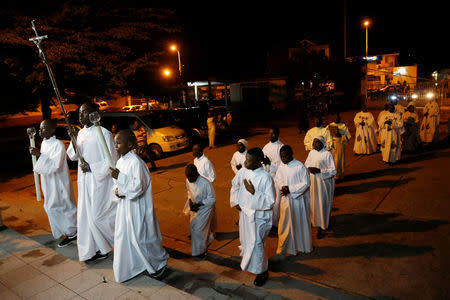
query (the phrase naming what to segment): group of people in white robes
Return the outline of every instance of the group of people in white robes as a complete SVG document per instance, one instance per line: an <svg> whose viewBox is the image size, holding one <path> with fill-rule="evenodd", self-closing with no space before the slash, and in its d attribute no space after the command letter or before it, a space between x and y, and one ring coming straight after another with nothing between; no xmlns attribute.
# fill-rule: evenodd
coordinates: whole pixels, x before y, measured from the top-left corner
<svg viewBox="0 0 450 300"><path fill-rule="evenodd" d="M145 271L156 278L162 275L167 264L168 254L162 246L161 234L153 206L151 180L148 167L133 151L137 143L136 137L132 131L122 131L117 134L114 141L111 132L100 126L91 122L89 115L98 111L98 105L88 102L80 106L79 119L83 127L78 133L73 127L69 127L69 134L73 141L66 150L63 143L55 138L56 121L44 120L41 124L40 132L43 139L40 150L30 146L30 153L38 158L34 171L41 174L42 187L45 201L44 207L47 213L54 238L66 237L57 245L63 248L76 240L79 260L89 263L106 258L114 247L114 259L113 268L116 281L123 282ZM66 160L66 155L72 160L78 160L77 184L78 188L78 200L76 206ZM100 134L106 142L107 153L103 147ZM112 168L107 155L114 166Z"/></svg>

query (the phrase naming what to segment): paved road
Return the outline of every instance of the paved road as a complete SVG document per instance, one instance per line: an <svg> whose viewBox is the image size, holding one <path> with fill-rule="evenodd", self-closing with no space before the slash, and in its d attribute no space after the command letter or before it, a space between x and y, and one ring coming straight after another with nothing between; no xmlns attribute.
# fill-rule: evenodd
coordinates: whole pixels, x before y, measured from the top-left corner
<svg viewBox="0 0 450 300"><path fill-rule="evenodd" d="M321 240L313 239L314 251L308 255L301 255L284 258L275 256L277 236L270 236L267 245L270 261L271 279L263 289L250 288L253 276L239 270L238 233L236 212L229 207L229 188L233 174L228 164L235 149L233 144L224 144L213 150L206 149L205 154L211 159L218 175L215 184L219 225L217 239L211 244L209 259L200 262L189 259L188 220L181 211L185 201L184 166L193 161L190 152L157 161L159 170L152 174L154 202L166 246L172 254L171 266L176 272L168 278L166 283L205 299L217 292L225 298L238 295L230 292L240 290L242 297L269 298L279 296L295 299L305 297L310 298L368 297L378 299L444 299L450 297L448 270L450 266L448 258L450 209L450 191L446 174L450 166L450 149L443 147L414 155L405 156L400 163L391 167L382 162L380 153L367 156L352 156L353 138L347 150L346 180L336 186L330 229L326 237ZM55 247L48 234L49 226L42 205L34 200L34 189L32 176L28 174L0 182L0 206L5 224L21 233L32 237L49 247ZM302 145L304 134L299 134L293 122L280 121L281 141L292 146L297 159L305 161L307 154ZM235 134L234 139L247 138L251 147L264 145L267 141L268 124L254 124L250 129ZM342 115L353 133L352 119L354 111ZM226 279L234 283L224 290L220 286ZM72 170L72 179L76 187L76 174ZM69 254L76 260L76 251Z"/></svg>

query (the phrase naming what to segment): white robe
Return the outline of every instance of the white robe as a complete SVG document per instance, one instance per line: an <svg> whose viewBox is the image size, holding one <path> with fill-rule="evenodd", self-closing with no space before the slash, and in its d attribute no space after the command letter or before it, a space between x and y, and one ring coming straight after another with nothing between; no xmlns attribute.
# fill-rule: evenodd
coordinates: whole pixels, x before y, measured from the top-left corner
<svg viewBox="0 0 450 300"><path fill-rule="evenodd" d="M40 149L41 154L36 163L34 171L40 174L43 192L45 201L44 208L48 216L49 221L53 236L56 239L61 237L62 235L71 236L75 235L77 231L76 216L77 212L76 207L74 193L68 169L66 158L66 153L64 144L54 136L43 140Z"/></svg>
<svg viewBox="0 0 450 300"><path fill-rule="evenodd" d="M427 117L424 116L420 125L420 137L422 141L427 143L434 142L438 141L439 137L439 129L440 115L439 106L436 101L431 101L426 104L424 108L423 113L428 113Z"/></svg>
<svg viewBox="0 0 450 300"><path fill-rule="evenodd" d="M242 260L240 265L242 270L257 274L267 271L268 267L268 261L267 254L265 250L265 241L269 233L272 226L272 210L275 200L275 194L273 180L268 172L266 172L262 167L253 171L245 168L241 168L232 181L232 187L230 193L230 203L231 207L238 205L241 207L239 224L240 246ZM253 195L246 190L243 181L245 179L250 180L255 188L255 192Z"/></svg>
<svg viewBox="0 0 450 300"><path fill-rule="evenodd" d="M232 169L235 174L239 171L236 167L237 165L241 165L244 169L244 163L246 159L246 155L247 151L246 149L243 153L241 153L238 151L236 151L233 155L231 160L230 163Z"/></svg>
<svg viewBox="0 0 450 300"><path fill-rule="evenodd" d="M381 131L381 146L382 160L386 162L395 162L399 160L401 155L401 134L404 132L403 123L399 114L395 112L394 113L388 112L384 116L379 122L379 127ZM392 121L391 125L383 124L388 120Z"/></svg>
<svg viewBox="0 0 450 300"><path fill-rule="evenodd" d="M368 112L364 112L360 111L362 112L357 113L354 119L354 122L356 129L354 148L354 152L357 154L371 154L377 151L377 147L376 124L374 119L372 113ZM363 126L359 124L364 121L365 125Z"/></svg>
<svg viewBox="0 0 450 300"><path fill-rule="evenodd" d="M146 270L151 274L159 270L163 267L167 265L168 254L162 246L162 238L158 222L153 205L152 192L152 184L150 174L146 163L133 151L129 151L117 161L116 167L120 172L114 188L118 188L118 194L126 198L122 198L114 197L117 204L115 231L114 239L115 243L113 267L115 278L117 282L123 282L137 275Z"/></svg>
<svg viewBox="0 0 450 300"><path fill-rule="evenodd" d="M200 175L208 180L212 183L215 181L215 172L212 164L210 160L203 154L200 158L194 158L194 165L196 166L197 170ZM216 210L216 209L215 205L212 209L212 219L211 230L214 232L217 228L218 224Z"/></svg>
<svg viewBox="0 0 450 300"><path fill-rule="evenodd" d="M405 107L402 105L398 103L398 104L395 105L395 112L400 115L401 120L403 116L403 114L405 111Z"/></svg>
<svg viewBox="0 0 450 300"><path fill-rule="evenodd" d="M307 168L312 167L320 168L320 173L314 174L310 173L310 196L311 222L313 226L320 227L324 230L328 228L334 193L334 177L336 171L332 154L328 150L322 149L319 151L313 150L309 152L305 165Z"/></svg>
<svg viewBox="0 0 450 300"><path fill-rule="evenodd" d="M106 157L103 151L97 129L94 126L82 128L78 133L77 144L82 156L89 165L91 171L84 173L81 169L80 164L78 164L78 176L77 180L78 188L78 211L77 215L78 233L77 241L79 260L84 261L94 256L98 250L103 254L110 252L113 248L114 236L114 228L116 209L116 203L112 201L114 196L112 191L114 183L109 171L109 165ZM110 152L114 164L117 159L117 154L114 145L112 135L109 131L102 127L101 128ZM78 160L78 156L75 152L71 142L67 154L71 160Z"/></svg>
<svg viewBox="0 0 450 300"><path fill-rule="evenodd" d="M283 145L282 141L277 140L276 142L270 142L265 145L262 150L265 156L267 156L270 160L270 165L263 165L264 169L270 174L273 179L276 174L278 167L281 163L280 150ZM279 202L275 198L275 203L272 210L273 214L273 225L278 227L279 217Z"/></svg>
<svg viewBox="0 0 450 300"><path fill-rule="evenodd" d="M376 121L377 123L377 125L382 117L383 119L383 116L389 111L387 110L382 110L379 114ZM378 145L381 144L381 131L378 127L377 132L377 143Z"/></svg>
<svg viewBox="0 0 450 300"><path fill-rule="evenodd" d="M206 252L209 245L214 239L214 235L211 230L212 219L216 201L214 189L211 183L206 178L199 176L196 181L192 183L186 180L186 185L188 197L185 206L184 213L190 216L191 249L192 256L196 256ZM197 212L190 211L189 200L190 198L193 203L202 203Z"/></svg>
<svg viewBox="0 0 450 300"><path fill-rule="evenodd" d="M278 242L277 253L281 254L287 253L295 256L299 252L303 252L308 253L312 251L311 228L309 202L309 196L310 176L309 172L303 164L295 159L294 159L286 165L282 163L278 169L275 177L276 197L280 199L280 219L278 229ZM280 191L283 186L288 186L290 193L286 196L282 196Z"/></svg>
<svg viewBox="0 0 450 300"><path fill-rule="evenodd" d="M323 136L325 139L326 143L325 147L326 149L331 151L333 148L333 141L329 129L325 127L314 127L310 129L309 129L305 136L304 141L305 148L308 152L309 151L313 150L313 143L314 139L318 136Z"/></svg>

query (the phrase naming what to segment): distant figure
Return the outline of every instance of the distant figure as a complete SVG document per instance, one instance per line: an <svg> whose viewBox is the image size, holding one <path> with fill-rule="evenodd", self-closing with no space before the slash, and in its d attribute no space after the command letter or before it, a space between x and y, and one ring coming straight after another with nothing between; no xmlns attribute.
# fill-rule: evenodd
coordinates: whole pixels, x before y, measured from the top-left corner
<svg viewBox="0 0 450 300"><path fill-rule="evenodd" d="M354 148L354 154L371 154L376 152L377 148L376 125L373 115L368 111L366 105L362 105L362 111L357 113L354 119L354 122L356 129Z"/></svg>
<svg viewBox="0 0 450 300"><path fill-rule="evenodd" d="M403 115L402 119L405 130L402 136L402 151L409 152L416 152L420 148L421 144L419 133L419 127L418 123L419 121L417 113L415 111L415 107L412 103L408 105L407 110Z"/></svg>
<svg viewBox="0 0 450 300"><path fill-rule="evenodd" d="M208 130L209 146L210 149L214 148L215 138L216 127L215 120L214 116L212 112L208 112L207 125Z"/></svg>
<svg viewBox="0 0 450 300"><path fill-rule="evenodd" d="M313 143L314 139L318 136L322 136L326 139L325 149L331 151L333 148L333 142L329 129L325 127L323 127L323 121L321 117L319 117L316 121L316 127L309 129L305 136L304 141L305 148L308 152L309 151L313 150Z"/></svg>
<svg viewBox="0 0 450 300"><path fill-rule="evenodd" d="M273 180L270 175L262 166L262 162L264 155L260 148L253 148L248 151L246 156L245 167L240 170L232 180L232 187L230 193L230 205L238 209L240 216L239 225L240 247L240 255L242 256L241 269L257 275L254 281L255 286L260 286L264 285L268 278L268 258L265 249L266 244L265 242L272 226L272 208L275 201L275 194Z"/></svg>
<svg viewBox="0 0 450 300"><path fill-rule="evenodd" d="M115 137L118 133L118 130L117 125L113 124L111 127L111 132L113 136L114 139Z"/></svg>
<svg viewBox="0 0 450 300"><path fill-rule="evenodd" d="M390 104L389 108L389 112L384 115L383 119L380 119L379 126L381 130L381 146L382 160L391 165L399 160L401 155L401 135L404 131L403 124L399 114L395 112L395 108L393 104Z"/></svg>
<svg viewBox="0 0 450 300"><path fill-rule="evenodd" d="M341 122L340 114L338 112L335 122L330 123L327 128L328 128L331 134L333 141L333 151L332 151L334 159L336 170L337 172L335 176L336 180L341 180L344 176L345 158L345 154L346 146L350 139L351 135L346 125Z"/></svg>
<svg viewBox="0 0 450 300"><path fill-rule="evenodd" d="M58 247L64 247L77 240L77 212L73 188L69 173L66 157L66 152L64 144L55 137L56 124L55 120L46 119L40 123L39 135L43 139L40 150L31 146L29 150L32 155L36 156L37 160L33 170L40 175L45 202L44 207L48 217L53 236L56 240L65 235L65 238L58 243Z"/></svg>
<svg viewBox="0 0 450 300"><path fill-rule="evenodd" d="M319 136L314 139L313 144L314 149L309 152L305 165L308 169L310 173L310 198L311 220L312 226L318 227L317 238L321 239L323 236L323 231L327 229L329 225L329 220L331 212L334 194L335 182L334 177L336 171L332 154L324 148L326 143L324 137Z"/></svg>
<svg viewBox="0 0 450 300"><path fill-rule="evenodd" d="M420 127L420 137L423 143L436 143L439 139L439 132L440 112L438 103L434 99L428 102L427 102L424 108L424 112L422 121Z"/></svg>
<svg viewBox="0 0 450 300"><path fill-rule="evenodd" d="M147 165L133 150L136 145L136 138L132 130L124 130L119 132L115 139L115 147L120 157L115 168L110 168L110 174L115 180L115 185L113 189L117 206L114 241L114 254L113 267L116 282L123 282L141 273L146 270L152 277L157 278L161 277L166 267L169 255L162 246L162 238L158 222L153 205L151 177Z"/></svg>
<svg viewBox="0 0 450 300"><path fill-rule="evenodd" d="M383 110L380 112L377 118L377 125L382 117L383 119L384 114L386 114L389 110L389 103L385 103ZM377 132L377 145L379 146L381 143L381 130L378 129Z"/></svg>
<svg viewBox="0 0 450 300"><path fill-rule="evenodd" d="M237 151L234 153L230 163L232 169L235 174L244 166L244 162L245 162L248 145L248 142L244 139L240 139L237 143Z"/></svg>
<svg viewBox="0 0 450 300"><path fill-rule="evenodd" d="M305 166L299 161L294 158L292 148L285 144L280 150L280 154L282 162L278 169L274 180L276 191L276 197L280 199L280 219L278 229L278 241L277 254L286 254L296 255L300 252L308 253L312 251L311 229L309 203L309 195L310 177L309 172Z"/></svg>
<svg viewBox="0 0 450 300"><path fill-rule="evenodd" d="M185 169L187 194L188 198L185 206L184 213L190 216L191 249L192 256L200 258L204 258L206 255L207 249L209 245L214 239L214 235L211 229L211 227L213 220L213 213L215 210L215 205L216 201L214 189L210 182L199 174L194 164L188 164Z"/></svg>

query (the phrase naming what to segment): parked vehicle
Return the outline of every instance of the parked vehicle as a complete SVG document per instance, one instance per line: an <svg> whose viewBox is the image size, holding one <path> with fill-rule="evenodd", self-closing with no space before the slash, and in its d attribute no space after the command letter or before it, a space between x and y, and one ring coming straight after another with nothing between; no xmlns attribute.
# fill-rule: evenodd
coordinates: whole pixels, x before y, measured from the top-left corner
<svg viewBox="0 0 450 300"><path fill-rule="evenodd" d="M122 111L127 111L125 112L133 111L137 111L144 110L144 107L141 105L130 105L122 107Z"/></svg>
<svg viewBox="0 0 450 300"><path fill-rule="evenodd" d="M161 158L166 152L172 152L186 148L189 144L188 138L184 130L168 122L168 120L159 117L149 112L143 111L138 111L134 112L103 112L101 115L101 125L109 130L111 130L112 125L116 125L118 130L129 129L134 129L134 125L135 121L139 121L146 130L147 134L147 144L150 150L154 153L157 158Z"/></svg>

